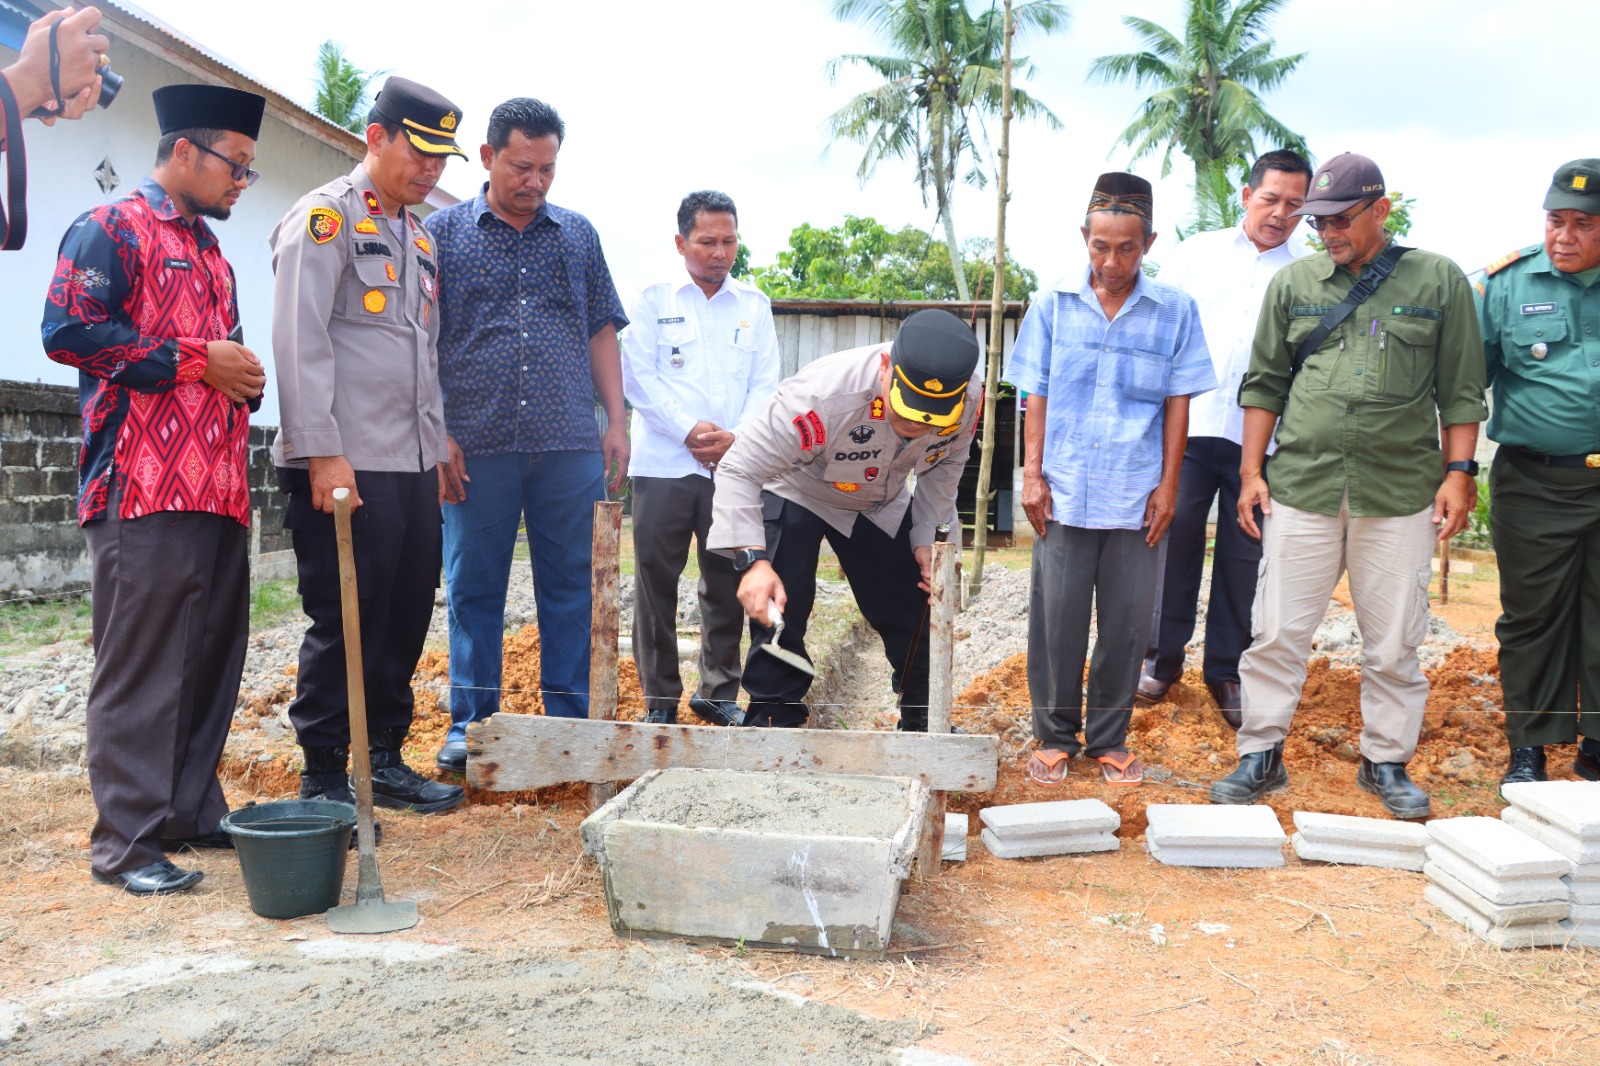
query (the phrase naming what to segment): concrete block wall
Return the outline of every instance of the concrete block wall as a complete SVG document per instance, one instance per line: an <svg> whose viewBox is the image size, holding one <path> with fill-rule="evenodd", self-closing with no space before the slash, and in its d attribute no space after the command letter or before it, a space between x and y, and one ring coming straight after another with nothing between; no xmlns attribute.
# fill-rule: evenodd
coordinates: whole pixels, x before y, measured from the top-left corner
<svg viewBox="0 0 1600 1066"><path fill-rule="evenodd" d="M84 537L76 521L77 467L81 436L81 425L76 388L0 380L0 599L11 598L24 589L39 596L79 589L89 585L90 567ZM278 492L270 455L274 426L252 426L249 439L250 483L258 536L252 536L252 548L261 554L290 549L290 542L282 527L284 497Z"/></svg>

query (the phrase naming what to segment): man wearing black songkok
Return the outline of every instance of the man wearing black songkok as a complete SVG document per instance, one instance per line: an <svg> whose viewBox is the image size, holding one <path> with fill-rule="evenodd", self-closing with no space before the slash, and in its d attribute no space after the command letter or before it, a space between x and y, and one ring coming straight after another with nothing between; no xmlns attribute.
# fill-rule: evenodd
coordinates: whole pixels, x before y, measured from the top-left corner
<svg viewBox="0 0 1600 1066"><path fill-rule="evenodd" d="M78 515L92 553L95 666L87 707L88 773L99 816L90 836L91 876L139 896L177 892L197 884L203 873L181 869L163 857L163 848L232 846L218 824L228 810L216 773L237 698L248 632L248 417L259 405L265 378L260 362L241 342L235 276L205 218L224 220L257 173L250 169L266 101L258 95L220 85L172 85L154 91L161 137L151 175L124 198L82 214L65 235L44 312L43 341L48 358L79 369L84 439L80 464Z"/></svg>

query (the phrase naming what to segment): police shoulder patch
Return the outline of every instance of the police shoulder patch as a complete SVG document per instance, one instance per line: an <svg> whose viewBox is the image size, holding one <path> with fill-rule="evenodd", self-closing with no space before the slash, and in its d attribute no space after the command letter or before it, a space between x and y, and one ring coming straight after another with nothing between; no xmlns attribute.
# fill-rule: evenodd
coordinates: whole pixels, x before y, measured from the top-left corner
<svg viewBox="0 0 1600 1066"><path fill-rule="evenodd" d="M323 206L310 208L307 223L308 233L314 243L324 244L334 239L338 234L342 226L342 215L335 209Z"/></svg>
<svg viewBox="0 0 1600 1066"><path fill-rule="evenodd" d="M814 441L808 424L804 415L798 415L792 420L797 430L802 451L811 451L814 446Z"/></svg>

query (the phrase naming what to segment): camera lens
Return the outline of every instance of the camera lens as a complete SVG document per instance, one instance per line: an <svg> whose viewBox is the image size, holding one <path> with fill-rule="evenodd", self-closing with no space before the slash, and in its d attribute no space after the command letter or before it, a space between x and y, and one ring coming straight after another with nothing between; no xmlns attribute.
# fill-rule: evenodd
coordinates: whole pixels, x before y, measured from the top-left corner
<svg viewBox="0 0 1600 1066"><path fill-rule="evenodd" d="M123 76L116 74L108 65L99 69L99 74L102 79L102 86L97 104L101 108L108 108L115 99L123 86L124 80Z"/></svg>

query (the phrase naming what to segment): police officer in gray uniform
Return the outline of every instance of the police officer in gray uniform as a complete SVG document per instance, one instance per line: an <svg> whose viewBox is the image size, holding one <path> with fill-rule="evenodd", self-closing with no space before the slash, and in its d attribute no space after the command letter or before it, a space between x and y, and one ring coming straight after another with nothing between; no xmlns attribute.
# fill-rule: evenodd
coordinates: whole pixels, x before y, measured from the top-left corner
<svg viewBox="0 0 1600 1066"><path fill-rule="evenodd" d="M955 521L955 496L980 415L982 382L978 343L971 328L947 311L926 309L907 318L892 343L852 349L816 360L782 383L763 411L750 420L718 465L708 548L731 554L742 576L738 598L751 619L751 647L742 679L750 698L743 724L797 727L806 724L809 676L758 649L773 639L767 605L777 603L785 622L779 646L804 656L804 636L813 601L819 549L824 537L835 551L864 617L880 635L902 702L901 730L926 731L929 663L925 605L933 543L938 525ZM914 494L907 482L916 474Z"/></svg>
<svg viewBox="0 0 1600 1066"><path fill-rule="evenodd" d="M347 773L350 736L332 491L350 488L375 804L434 813L461 804L465 790L425 779L405 765L400 750L412 722L411 679L427 633L441 564L441 463L448 459L436 354L438 274L430 239L409 207L426 199L451 155L465 156L454 141L461 110L431 88L391 76L373 104L366 131L367 155L354 170L301 198L270 235L275 275L273 338L282 425L272 453L289 500L285 524L292 534L304 611L311 621L301 648L296 696L289 709L305 759L300 796L352 802Z"/></svg>

